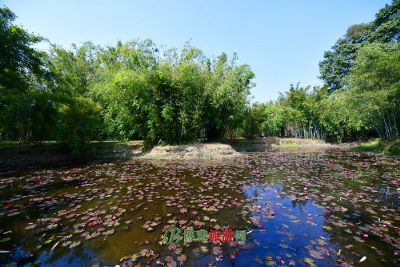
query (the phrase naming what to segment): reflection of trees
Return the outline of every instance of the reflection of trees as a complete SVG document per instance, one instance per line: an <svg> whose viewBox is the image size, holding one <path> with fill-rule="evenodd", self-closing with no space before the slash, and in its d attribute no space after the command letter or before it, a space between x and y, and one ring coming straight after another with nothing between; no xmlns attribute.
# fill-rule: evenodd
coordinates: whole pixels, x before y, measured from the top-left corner
<svg viewBox="0 0 400 267"><path fill-rule="evenodd" d="M340 258L346 259L350 259L350 263L355 263L356 263L362 255L367 255L368 259L368 266L379 266L385 267L400 266L393 263L397 260L393 255L391 246L377 238L370 236L363 242L356 241L353 237L363 239L360 234L360 230L356 226L340 227L331 224L332 220L330 216L328 218L325 214L323 225L324 229L329 233L329 241L333 244L337 244L337 250L341 249L341 253ZM349 233L344 230L352 230L352 233ZM327 231L330 227L332 230ZM381 259L385 259L384 263ZM337 221L343 218L338 218ZM351 259L356 259L352 262Z"/></svg>
<svg viewBox="0 0 400 267"><path fill-rule="evenodd" d="M60 251L56 253L50 254L51 256L50 257L46 259L46 264L64 266L75 265L75 264L87 266L91 266L91 263L92 259L95 255L94 251L87 249L79 248L73 250L65 256L65 251L62 252Z"/></svg>
<svg viewBox="0 0 400 267"><path fill-rule="evenodd" d="M300 211L303 211L303 207L307 205L308 201L306 200L299 200L295 199L297 200L292 200L291 203L292 203L292 207L295 208L298 206L298 207Z"/></svg>
<svg viewBox="0 0 400 267"><path fill-rule="evenodd" d="M387 205L388 207L392 208L396 208L400 207L400 192L391 187L377 186L378 195L378 199Z"/></svg>
<svg viewBox="0 0 400 267"><path fill-rule="evenodd" d="M309 200L303 198L305 193L310 197L312 202L325 208L327 212L323 216L324 230L329 233L331 242L339 245L345 258L358 260L362 255L371 255L371 261L368 262L370 266L393 266L394 258L390 242L382 240L384 235L392 235L381 228L378 218L398 223L393 208L398 208L400 204L399 194L395 188L386 185L382 180L382 175L392 172L389 167L381 165L372 167L377 170L381 168L382 172L373 172L368 168L358 168L364 162L364 158L356 158L345 152L338 153L302 154L285 155L281 163L285 167L284 172L285 178L278 180L282 185L282 194L292 199L291 203L293 208L298 208L303 211L305 205L309 204ZM367 158L365 162L376 163L375 159ZM381 263L380 258L386 259L388 263ZM363 233L369 233L368 237L364 240ZM352 245L355 248L343 249L348 245ZM385 234L379 237L379 231ZM345 171L350 175L342 175ZM373 234L377 231L378 235Z"/></svg>

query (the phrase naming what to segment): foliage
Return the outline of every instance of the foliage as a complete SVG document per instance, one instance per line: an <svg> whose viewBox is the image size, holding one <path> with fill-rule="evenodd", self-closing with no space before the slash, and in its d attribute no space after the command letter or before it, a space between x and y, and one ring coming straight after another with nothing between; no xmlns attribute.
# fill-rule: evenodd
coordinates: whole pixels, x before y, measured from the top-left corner
<svg viewBox="0 0 400 267"><path fill-rule="evenodd" d="M352 148L352 150L356 151L365 152L379 152L379 153L383 151L385 146L381 139L379 138L375 138L377 139L372 139L365 143L363 143Z"/></svg>
<svg viewBox="0 0 400 267"><path fill-rule="evenodd" d="M0 87L8 91L24 91L29 88L31 78L32 78L31 74L35 74L39 76L43 73L41 57L43 54L32 48L32 45L41 41L41 37L29 33L22 28L13 24L16 17L12 11L6 7L0 8Z"/></svg>
<svg viewBox="0 0 400 267"><path fill-rule="evenodd" d="M349 75L351 67L352 67L357 56L358 51L365 45L378 42L381 43L398 43L400 40L400 0L394 0L391 5L387 5L378 12L375 18L371 23L365 24L358 24L350 26L344 37L339 39L334 46L330 50L325 52L324 58L320 63L320 69L321 77L324 81L330 90L347 89L345 82Z"/></svg>
<svg viewBox="0 0 400 267"><path fill-rule="evenodd" d="M397 141L389 142L389 143L382 152L386 155L395 155L400 156L400 142L398 139Z"/></svg>
<svg viewBox="0 0 400 267"><path fill-rule="evenodd" d="M399 140L395 141L387 141L383 140L380 138L375 138L377 139L372 139L367 142L363 143L351 148L355 151L367 152L382 153L386 155L395 155L400 156L400 142Z"/></svg>
<svg viewBox="0 0 400 267"><path fill-rule="evenodd" d="M104 111L103 115L106 134L112 138L127 139L144 138L147 145L183 143L206 139L210 140L226 138L229 133L237 131L241 125L252 78L255 76L247 65L236 66L234 61L228 62L227 56L223 53L215 62L208 58L199 49L186 45L179 56L175 50L170 50L165 57L161 57L158 50L150 40L142 42L132 42L118 45L116 49L107 49L99 52L100 67L97 72L105 78L93 83L92 92L102 105ZM119 60L109 60L116 56ZM132 57L140 59L134 61Z"/></svg>
<svg viewBox="0 0 400 267"><path fill-rule="evenodd" d="M384 139L395 139L400 137L400 47L399 43L400 23L400 0L395 0L391 5L387 5L377 13L375 20L370 23L353 25L348 29L344 37L339 39L330 51L325 52L324 58L320 63L321 78L326 82L322 88L316 88L311 92L309 87L291 87L278 101L267 106L264 123L269 129L269 134L283 136L322 138L333 141L352 140L374 136L378 136Z"/></svg>
<svg viewBox="0 0 400 267"><path fill-rule="evenodd" d="M250 139L252 139L256 137L261 131L261 127L260 123L257 119L256 115L255 107L250 107L245 113L245 118L243 124L242 134L245 138Z"/></svg>
<svg viewBox="0 0 400 267"><path fill-rule="evenodd" d="M340 141L359 138L369 134L371 128L368 123L368 118L366 113L358 112L357 108L361 106L362 104L353 91L340 91L329 94L326 87L314 87L311 91L311 87L290 86L292 87L275 102L271 102L263 106L264 114L262 123L262 128L266 134L271 136L292 137L311 138L324 139L335 142Z"/></svg>
<svg viewBox="0 0 400 267"><path fill-rule="evenodd" d="M45 73L42 60L43 53L37 51L30 46L40 41L40 37L30 34L23 29L13 24L16 17L14 13L5 7L0 9L0 111L0 139L18 139L26 142L32 140L41 140L47 137L46 133L52 120L46 115L54 109L51 104L47 99L47 93L44 89L40 91L32 89L44 78Z"/></svg>
<svg viewBox="0 0 400 267"><path fill-rule="evenodd" d="M361 137L369 132L369 127L365 123L364 113L360 113L355 109L360 104L351 92L336 92L321 101L318 106L319 110L318 114L321 126L323 127L325 135L325 139L333 141L354 140Z"/></svg>
<svg viewBox="0 0 400 267"><path fill-rule="evenodd" d="M365 119L383 139L395 139L400 137L400 44L389 44L375 43L364 46L359 52L353 68L351 70L351 76L348 83L354 93L354 99L359 99L358 105L354 106L354 111L365 115Z"/></svg>
<svg viewBox="0 0 400 267"><path fill-rule="evenodd" d="M254 76L249 66L236 64L236 54L231 60L224 52L216 59L206 57L201 50L186 44L179 55L175 49L162 51L150 40L119 43L115 46L101 47L88 42L80 46L73 45L70 51L53 44L48 53L39 52L31 47L41 39L12 24L15 16L8 8L1 8L1 39L0 104L3 111L0 116L0 138L11 140L22 140L26 142L48 140L62 141L72 149L83 148L90 140L113 139L127 140L132 139L144 139L147 145L184 143L202 140L215 140L235 137L242 125L247 108L247 101Z"/></svg>
<svg viewBox="0 0 400 267"><path fill-rule="evenodd" d="M210 140L233 139L240 134L248 139L260 135L325 139L331 141L353 140L370 137L378 137L392 140L400 137L400 0L396 0L378 12L374 20L370 23L352 25L347 31L324 56L320 64L321 77L325 84L321 87L293 85L274 102L249 104L250 89L254 86L254 74L249 65L238 65L236 53L230 59L224 52L215 58L207 56L199 49L186 44L181 51L174 49L161 49L150 40L127 42L105 47L97 46L90 42L67 49L53 45L47 53L32 47L42 39L13 24L16 16L6 7L0 9L0 136L1 140L19 140L27 143L48 140L62 141L71 149L84 149L88 141L112 139L122 140L143 139L147 147L159 144L174 144Z"/></svg>

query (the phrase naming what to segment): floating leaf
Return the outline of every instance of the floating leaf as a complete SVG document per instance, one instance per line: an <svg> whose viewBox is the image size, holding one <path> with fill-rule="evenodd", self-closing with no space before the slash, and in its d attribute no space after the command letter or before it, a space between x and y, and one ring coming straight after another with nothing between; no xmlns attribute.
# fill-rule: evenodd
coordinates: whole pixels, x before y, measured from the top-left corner
<svg viewBox="0 0 400 267"><path fill-rule="evenodd" d="M10 237L6 237L1 239L0 238L0 243L4 243L9 241L12 239Z"/></svg>
<svg viewBox="0 0 400 267"><path fill-rule="evenodd" d="M309 250L310 255L314 258L322 260L323 258L324 260L324 258L321 252L314 250Z"/></svg>

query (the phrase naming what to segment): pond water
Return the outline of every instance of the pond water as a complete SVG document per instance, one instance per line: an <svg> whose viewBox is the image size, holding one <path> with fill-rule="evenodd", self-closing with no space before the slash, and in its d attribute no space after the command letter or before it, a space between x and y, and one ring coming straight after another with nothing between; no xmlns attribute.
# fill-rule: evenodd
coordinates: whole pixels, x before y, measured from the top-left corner
<svg viewBox="0 0 400 267"><path fill-rule="evenodd" d="M148 266L381 266L400 266L400 159L352 152L331 150L327 151L301 153L297 151L282 151L245 153L244 158L215 164L192 162L151 162L137 159L125 162L94 164L81 167L38 170L0 177L0 266ZM247 230L246 242L191 242L168 245L161 243L164 230L177 225L183 230L189 228L210 230L215 229Z"/></svg>

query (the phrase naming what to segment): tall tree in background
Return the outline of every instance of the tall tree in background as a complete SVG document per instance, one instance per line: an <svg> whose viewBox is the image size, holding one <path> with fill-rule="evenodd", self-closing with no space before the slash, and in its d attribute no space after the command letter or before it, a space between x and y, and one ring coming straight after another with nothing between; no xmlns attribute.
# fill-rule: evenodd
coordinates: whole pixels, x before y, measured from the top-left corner
<svg viewBox="0 0 400 267"><path fill-rule="evenodd" d="M355 111L364 114L369 123L378 133L382 138L389 139L395 139L400 137L400 44L386 43L374 43L365 46L360 50L354 65L351 70L350 78L348 82L353 91L353 99L359 99L358 105L354 106Z"/></svg>
<svg viewBox="0 0 400 267"><path fill-rule="evenodd" d="M50 115L54 110L53 104L49 97L49 92L45 86L46 72L43 62L45 54L32 48L32 46L42 40L40 37L29 33L22 28L13 24L16 17L15 14L6 7L0 8L0 116L0 139L5 139L20 140L26 142L34 140L43 140L49 138L48 134L52 124L54 121Z"/></svg>
<svg viewBox="0 0 400 267"><path fill-rule="evenodd" d="M52 130L52 136L54 140L61 141L67 144L73 149L77 149L84 146L88 141L101 139L101 106L91 97L89 89L91 85L97 78L96 74L97 62L97 48L92 43L88 42L79 47L73 45L72 51L68 51L60 47L53 45L50 50L47 60L47 65L52 77L49 87L51 88L54 101L56 122Z"/></svg>
<svg viewBox="0 0 400 267"><path fill-rule="evenodd" d="M369 43L379 42L386 43L398 43L400 39L400 0L394 0L391 5L387 5L377 13L375 19L371 23L365 24L360 24L352 25L347 31L344 37L339 39L332 48L324 53L324 58L320 63L320 74L330 91L341 89L348 89L347 85L345 81L350 73L350 69L353 65L360 48Z"/></svg>
<svg viewBox="0 0 400 267"><path fill-rule="evenodd" d="M34 74L39 75L43 74L41 55L41 53L31 47L32 45L41 41L40 37L27 32L22 28L13 24L16 17L14 13L6 7L0 8L0 86L4 89L10 91L24 91L28 89L30 80L30 74Z"/></svg>
<svg viewBox="0 0 400 267"><path fill-rule="evenodd" d="M350 27L347 31L346 35L338 40L331 50L324 52L324 59L320 63L320 71L321 77L327 85L329 90L332 91L344 88L344 81L355 59L359 49L367 39L370 32L370 26L367 24L358 24Z"/></svg>

